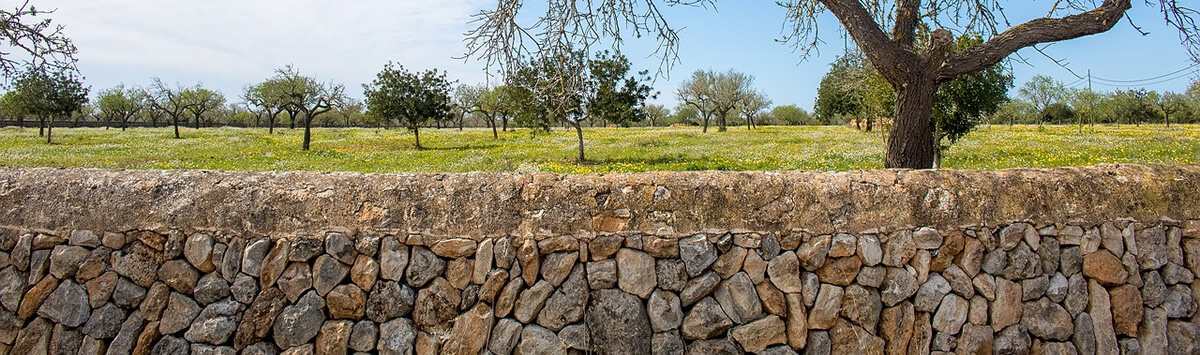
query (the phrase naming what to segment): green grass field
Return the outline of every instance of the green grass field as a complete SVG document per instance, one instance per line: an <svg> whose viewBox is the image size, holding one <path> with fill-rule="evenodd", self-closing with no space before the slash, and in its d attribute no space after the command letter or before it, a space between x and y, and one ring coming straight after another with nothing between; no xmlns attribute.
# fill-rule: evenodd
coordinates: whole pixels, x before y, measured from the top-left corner
<svg viewBox="0 0 1200 355"><path fill-rule="evenodd" d="M0 167L84 167L150 169L281 170L399 172L539 171L575 173L705 170L849 170L882 168L885 137L878 133L865 133L844 127L763 127L750 132L740 126L727 132L702 134L699 128L683 127L675 128L586 128L588 164L574 163L574 131L556 130L552 133L534 135L528 130L504 133L495 141L488 130L422 130L423 151L414 149L411 134L402 129L314 129L313 151L300 151L301 130L281 129L269 136L265 129L212 128L183 130L184 139L172 139L171 129L54 129L56 144L48 145L37 136L37 129L0 128ZM1021 167L1085 166L1105 163L1200 164L1200 125L1095 126L1081 132L1075 126L989 126L972 133L949 150L943 161L943 168L988 170Z"/></svg>

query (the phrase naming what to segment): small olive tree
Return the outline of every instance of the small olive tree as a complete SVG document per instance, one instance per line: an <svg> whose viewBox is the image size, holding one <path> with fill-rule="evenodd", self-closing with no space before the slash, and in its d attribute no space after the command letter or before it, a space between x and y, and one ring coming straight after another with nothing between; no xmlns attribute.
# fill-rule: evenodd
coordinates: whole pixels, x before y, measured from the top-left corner
<svg viewBox="0 0 1200 355"><path fill-rule="evenodd" d="M420 127L431 119L445 117L450 114L452 102L450 95L451 82L446 78L446 74L435 69L427 70L423 72L411 72L401 66L389 62L377 75L373 82L364 86L368 110L372 113L384 119L395 119L414 133L414 144L417 149L423 149L420 142Z"/></svg>

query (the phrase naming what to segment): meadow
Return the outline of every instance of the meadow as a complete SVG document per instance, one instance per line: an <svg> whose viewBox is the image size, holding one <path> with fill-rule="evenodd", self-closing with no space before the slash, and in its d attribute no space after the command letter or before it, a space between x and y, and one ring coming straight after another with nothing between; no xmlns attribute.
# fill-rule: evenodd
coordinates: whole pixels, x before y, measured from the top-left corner
<svg viewBox="0 0 1200 355"><path fill-rule="evenodd" d="M737 171L789 170L836 171L882 168L886 137L880 133L867 133L840 126L732 128L728 131L703 133L696 127L648 128L585 128L588 162L581 164L574 162L575 132L556 128L552 133L539 133L526 129L501 133L500 139L493 139L490 129L425 129L420 133L425 150L414 149L410 132L402 129L328 128L315 129L312 151L299 150L302 130L277 129L275 135L258 128L224 128L182 129L183 139L173 139L170 128L132 128L127 130L96 128L55 128L55 143L47 145L34 128L0 128L0 167L82 167L136 169L199 169L252 171L293 170L375 172L454 172L501 171L579 173L718 170ZM1074 126L990 125L971 133L944 154L941 168L983 170L1029 167L1085 166L1108 163L1173 164L1200 164L1200 125L1124 125Z"/></svg>

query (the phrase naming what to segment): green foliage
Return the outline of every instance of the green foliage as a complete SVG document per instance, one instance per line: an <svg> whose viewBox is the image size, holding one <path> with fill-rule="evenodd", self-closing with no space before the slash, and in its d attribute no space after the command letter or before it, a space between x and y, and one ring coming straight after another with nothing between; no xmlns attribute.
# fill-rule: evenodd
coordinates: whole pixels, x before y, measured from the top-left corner
<svg viewBox="0 0 1200 355"><path fill-rule="evenodd" d="M185 106L187 111L193 115L195 128L200 128L202 124L202 119L205 114L221 107L225 104L225 96L219 92L198 85L193 87L182 90L179 95Z"/></svg>
<svg viewBox="0 0 1200 355"><path fill-rule="evenodd" d="M814 117L801 107L789 104L790 105L783 105L775 106L769 114L774 123L790 125L816 125L821 123L815 120Z"/></svg>
<svg viewBox="0 0 1200 355"><path fill-rule="evenodd" d="M1125 90L1117 91L1112 93L1108 104L1113 118L1128 123L1139 124L1143 122L1157 121L1160 116L1158 111L1155 106L1155 99L1151 96L1151 92L1144 89L1137 89L1135 90Z"/></svg>
<svg viewBox="0 0 1200 355"><path fill-rule="evenodd" d="M1036 75L1022 85L1018 92L1020 96L1030 101L1039 112L1044 110L1051 105L1063 101L1068 95L1068 91L1062 83L1048 76L1042 75Z"/></svg>
<svg viewBox="0 0 1200 355"><path fill-rule="evenodd" d="M101 117L110 122L121 122L122 129L127 126L129 121L137 116L148 104L149 98L145 91L137 88L127 88L123 86L119 86L100 92L97 98L96 106Z"/></svg>
<svg viewBox="0 0 1200 355"><path fill-rule="evenodd" d="M648 125L652 127L659 126L666 124L669 119L672 115L671 110L662 105L656 104L648 104L645 108Z"/></svg>
<svg viewBox="0 0 1200 355"><path fill-rule="evenodd" d="M817 118L826 123L835 123L839 121L845 121L841 117L861 114L864 110L864 93L863 86L866 69L864 60L858 54L847 54L840 57L833 62L831 68L822 79L819 85L814 111Z"/></svg>
<svg viewBox="0 0 1200 355"><path fill-rule="evenodd" d="M1077 115L1071 106L1060 102L1056 102L1043 109L1041 113L1041 122L1058 124L1071 123L1075 122Z"/></svg>
<svg viewBox="0 0 1200 355"><path fill-rule="evenodd" d="M590 116L618 126L626 127L646 119L645 100L653 97L651 87L644 83L649 81L648 71L642 71L630 76L630 63L624 55L618 53L614 55L605 50L588 62L588 72L590 76L588 87L590 91L586 105L587 112Z"/></svg>
<svg viewBox="0 0 1200 355"><path fill-rule="evenodd" d="M1002 104L1008 100L1007 92L1013 85L1013 75L1003 64L997 64L980 71L961 75L955 79L941 85L935 96L932 121L934 125L935 139L940 150L944 150L970 132L988 116L996 112ZM955 51L959 52L967 50L982 43L982 37L976 35L960 36L956 44Z"/></svg>
<svg viewBox="0 0 1200 355"><path fill-rule="evenodd" d="M934 126L935 139L940 150L946 149L972 130L987 117L997 112L1008 99L1007 93L1013 84L1012 73L1002 64L997 64L980 71L962 75L951 81L941 84L935 96L931 122ZM839 58L822 80L816 104L816 114L823 122L832 123L843 121L847 118L865 121L869 131L877 118L891 116L895 111L896 94L894 90L878 71L872 67L858 54L850 53ZM961 52L983 43L979 35L963 35L956 40L954 51Z"/></svg>
<svg viewBox="0 0 1200 355"><path fill-rule="evenodd" d="M82 84L81 79L73 72L66 71L46 72L35 68L22 73L16 79L13 91L17 93L13 99L19 112L24 112L30 115L42 118L68 117L73 113L81 109L88 101L87 96L90 89Z"/></svg>
<svg viewBox="0 0 1200 355"><path fill-rule="evenodd" d="M386 120L396 120L413 132L416 138L415 145L420 148L419 133L420 127L431 119L444 117L450 114L451 106L450 90L451 82L446 78L446 74L435 69L427 70L423 72L410 72L402 66L388 62L372 83L363 86L368 110L371 114Z"/></svg>
<svg viewBox="0 0 1200 355"><path fill-rule="evenodd" d="M21 118L27 114L19 101L19 93L15 91L6 91L0 98L0 117L10 119L17 118Z"/></svg>

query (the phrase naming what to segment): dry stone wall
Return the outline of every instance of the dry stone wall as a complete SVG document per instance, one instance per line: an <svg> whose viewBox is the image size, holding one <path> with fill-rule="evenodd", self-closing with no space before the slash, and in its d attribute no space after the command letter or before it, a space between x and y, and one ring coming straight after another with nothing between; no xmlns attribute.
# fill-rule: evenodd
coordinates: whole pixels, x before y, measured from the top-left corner
<svg viewBox="0 0 1200 355"><path fill-rule="evenodd" d="M845 174L678 174L577 177L542 175L439 175L257 174L33 169L0 171L0 354L345 354L349 353L548 354L573 353L634 354L905 354L1200 354L1200 167L1112 167L975 173L886 171ZM962 181L1003 182L995 186L970 185ZM788 217L814 223L808 229Z"/></svg>

